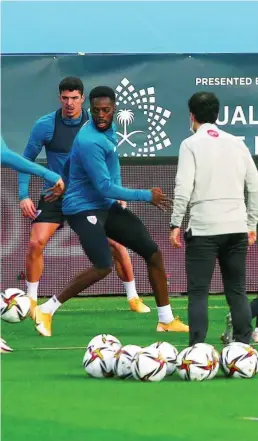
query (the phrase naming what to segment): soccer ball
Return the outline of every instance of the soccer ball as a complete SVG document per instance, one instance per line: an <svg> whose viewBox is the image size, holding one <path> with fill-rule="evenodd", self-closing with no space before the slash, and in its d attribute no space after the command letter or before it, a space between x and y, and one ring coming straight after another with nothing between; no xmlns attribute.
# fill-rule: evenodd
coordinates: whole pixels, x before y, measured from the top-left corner
<svg viewBox="0 0 258 441"><path fill-rule="evenodd" d="M187 348L180 352L177 358L176 367L177 372L182 379L189 381L202 381L206 379L212 379L216 374L219 368L219 356L216 350L211 345L200 343L193 346Z"/></svg>
<svg viewBox="0 0 258 441"><path fill-rule="evenodd" d="M176 362L178 354L178 352L176 348L172 345L166 342L156 342L149 346L155 348L159 350L159 352L163 358L164 358L167 363L167 369L166 374L167 376L171 375L175 372L176 368Z"/></svg>
<svg viewBox="0 0 258 441"><path fill-rule="evenodd" d="M150 381L152 382L157 381L161 381L165 377L167 368L165 359L160 354L159 350L153 347L147 347L142 349L137 353L132 362L131 366L133 377L138 380L145 381Z"/></svg>
<svg viewBox="0 0 258 441"><path fill-rule="evenodd" d="M114 354L113 367L114 374L119 377L124 379L131 378L132 376L132 371L131 369L132 361L136 354L142 349L140 346L134 345L127 345L123 347L122 347Z"/></svg>
<svg viewBox="0 0 258 441"><path fill-rule="evenodd" d="M113 376L113 366L114 350L110 345L106 345L102 344L104 345L95 348L89 347L86 352L83 358L83 365L87 373L91 376L97 378L107 378Z"/></svg>
<svg viewBox="0 0 258 441"><path fill-rule="evenodd" d="M258 371L258 354L256 350L249 345L239 342L233 342L223 348L220 358L220 364L222 369L224 373L227 377L242 378L250 378L254 376Z"/></svg>
<svg viewBox="0 0 258 441"><path fill-rule="evenodd" d="M102 334L95 336L88 344L87 348L93 348L91 349L97 348L104 345L108 345L111 346L114 352L118 351L122 346L121 342L114 336L109 334Z"/></svg>
<svg viewBox="0 0 258 441"><path fill-rule="evenodd" d="M30 309L30 300L28 296L21 290L16 288L10 288L1 293L1 319L8 322L12 323L16 323L21 321L25 319L29 315Z"/></svg>

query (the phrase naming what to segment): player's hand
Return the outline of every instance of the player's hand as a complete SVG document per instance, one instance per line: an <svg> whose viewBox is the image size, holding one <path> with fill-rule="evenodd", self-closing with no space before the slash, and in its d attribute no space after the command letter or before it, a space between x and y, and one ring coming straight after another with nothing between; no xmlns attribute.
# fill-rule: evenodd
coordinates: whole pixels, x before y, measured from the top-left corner
<svg viewBox="0 0 258 441"><path fill-rule="evenodd" d="M36 208L33 202L30 198L25 198L27 199L23 199L20 203L20 206L23 216L27 218L35 219L36 217Z"/></svg>
<svg viewBox="0 0 258 441"><path fill-rule="evenodd" d="M55 185L55 186L46 190L47 193L44 199L48 202L53 202L57 200L63 194L65 190L65 185L62 179L63 178L60 178Z"/></svg>
<svg viewBox="0 0 258 441"><path fill-rule="evenodd" d="M126 208L127 207L127 203L128 202L119 200L117 201L121 206L122 208Z"/></svg>
<svg viewBox="0 0 258 441"><path fill-rule="evenodd" d="M257 239L257 235L256 231L249 231L248 234L248 245L251 246L255 243Z"/></svg>
<svg viewBox="0 0 258 441"><path fill-rule="evenodd" d="M167 211L165 210L170 207L172 203L172 200L165 194L164 194L160 188L153 188L151 189L152 195L152 199L151 203L156 206L163 211Z"/></svg>
<svg viewBox="0 0 258 441"><path fill-rule="evenodd" d="M177 248L181 248L182 246L182 244L180 238L180 228L174 228L170 233L170 242L173 247Z"/></svg>

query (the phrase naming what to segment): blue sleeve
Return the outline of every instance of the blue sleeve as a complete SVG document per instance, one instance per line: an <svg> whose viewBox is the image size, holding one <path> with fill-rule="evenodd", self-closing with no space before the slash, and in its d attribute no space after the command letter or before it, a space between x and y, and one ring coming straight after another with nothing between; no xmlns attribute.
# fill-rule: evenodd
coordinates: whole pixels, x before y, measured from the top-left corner
<svg viewBox="0 0 258 441"><path fill-rule="evenodd" d="M23 173L29 174L33 174L49 181L54 185L60 178L59 175L37 164L31 162L14 152L7 148L7 147L3 140L1 140L1 164L7 167Z"/></svg>
<svg viewBox="0 0 258 441"><path fill-rule="evenodd" d="M114 183L119 186L122 186L122 182L121 173L120 163L118 159L117 169L116 174L114 179ZM115 123L113 122L112 124L114 140L115 140L116 144L118 144L118 141L116 133L117 128L116 127Z"/></svg>
<svg viewBox="0 0 258 441"><path fill-rule="evenodd" d="M37 157L40 153L44 145L46 137L46 133L47 125L44 118L44 123L40 118L36 123L33 128L27 145L24 152L23 156L27 159L34 162ZM29 197L29 188L30 176L29 174L19 173L18 179L19 183L19 199L22 200Z"/></svg>
<svg viewBox="0 0 258 441"><path fill-rule="evenodd" d="M152 198L151 190L140 190L128 189L116 184L112 183L105 159L105 152L102 146L93 142L91 145L83 145L83 148L78 147L78 152L80 156L82 164L88 176L91 180L94 187L101 193L103 197L112 199L128 201L142 201L151 202ZM118 167L120 167L118 157L117 160Z"/></svg>
<svg viewBox="0 0 258 441"><path fill-rule="evenodd" d="M115 184L121 187L122 185L121 172L119 160L118 161L116 175L115 174L114 182Z"/></svg>

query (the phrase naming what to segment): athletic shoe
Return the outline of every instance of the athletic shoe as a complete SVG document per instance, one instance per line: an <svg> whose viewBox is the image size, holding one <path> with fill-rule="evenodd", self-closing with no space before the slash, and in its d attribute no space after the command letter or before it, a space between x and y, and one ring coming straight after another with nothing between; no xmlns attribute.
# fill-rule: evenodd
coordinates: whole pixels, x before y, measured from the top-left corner
<svg viewBox="0 0 258 441"><path fill-rule="evenodd" d="M45 313L41 312L40 307L36 305L35 312L35 326L37 331L43 336L47 337L51 337L52 333L51 326L52 328L52 317L51 313Z"/></svg>
<svg viewBox="0 0 258 441"><path fill-rule="evenodd" d="M175 318L174 320L167 324L159 322L156 329L158 333L159 332L189 332L189 326L184 324L179 318Z"/></svg>
<svg viewBox="0 0 258 441"><path fill-rule="evenodd" d="M5 340L1 338L0 339L0 353L6 353L13 352L13 349L7 345Z"/></svg>
<svg viewBox="0 0 258 441"><path fill-rule="evenodd" d="M37 301L31 298L30 299L30 316L33 321L35 321L35 309L37 305Z"/></svg>
<svg viewBox="0 0 258 441"><path fill-rule="evenodd" d="M149 313L151 310L148 306L143 303L143 300L138 297L135 297L128 301L129 305L131 311L139 313Z"/></svg>
<svg viewBox="0 0 258 441"><path fill-rule="evenodd" d="M224 332L221 336L220 338L223 344L226 345L232 342L233 342L233 331L231 314L230 312L226 317L226 328Z"/></svg>
<svg viewBox="0 0 258 441"><path fill-rule="evenodd" d="M258 343L258 328L256 328L253 333L252 336L253 341L256 343Z"/></svg>

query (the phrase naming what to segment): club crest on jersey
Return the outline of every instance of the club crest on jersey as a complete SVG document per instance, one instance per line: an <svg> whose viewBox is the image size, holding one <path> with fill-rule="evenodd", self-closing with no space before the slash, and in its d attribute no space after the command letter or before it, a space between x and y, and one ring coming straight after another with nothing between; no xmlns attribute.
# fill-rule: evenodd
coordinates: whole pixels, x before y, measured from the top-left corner
<svg viewBox="0 0 258 441"><path fill-rule="evenodd" d="M97 223L97 219L96 216L87 216L87 219L91 224L95 225Z"/></svg>

